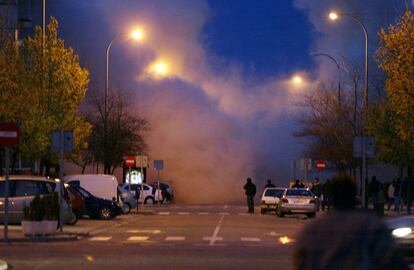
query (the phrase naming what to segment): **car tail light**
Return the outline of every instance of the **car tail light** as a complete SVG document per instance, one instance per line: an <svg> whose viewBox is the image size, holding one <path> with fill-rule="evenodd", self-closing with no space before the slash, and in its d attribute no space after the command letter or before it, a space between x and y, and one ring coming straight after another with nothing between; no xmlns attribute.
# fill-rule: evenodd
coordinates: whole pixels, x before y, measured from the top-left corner
<svg viewBox="0 0 414 270"><path fill-rule="evenodd" d="M315 203L315 199L311 199L309 202L310 204Z"/></svg>
<svg viewBox="0 0 414 270"><path fill-rule="evenodd" d="M281 199L282 203L288 203L289 202L288 199L284 198Z"/></svg>

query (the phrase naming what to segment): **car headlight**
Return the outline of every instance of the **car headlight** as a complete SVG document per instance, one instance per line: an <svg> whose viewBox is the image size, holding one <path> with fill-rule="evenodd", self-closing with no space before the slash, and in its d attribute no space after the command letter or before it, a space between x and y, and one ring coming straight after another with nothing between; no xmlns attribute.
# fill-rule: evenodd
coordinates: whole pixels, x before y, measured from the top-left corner
<svg viewBox="0 0 414 270"><path fill-rule="evenodd" d="M407 227L400 227L402 228L397 228L392 231L392 235L395 237L402 238L407 236L411 234L412 230L411 228Z"/></svg>

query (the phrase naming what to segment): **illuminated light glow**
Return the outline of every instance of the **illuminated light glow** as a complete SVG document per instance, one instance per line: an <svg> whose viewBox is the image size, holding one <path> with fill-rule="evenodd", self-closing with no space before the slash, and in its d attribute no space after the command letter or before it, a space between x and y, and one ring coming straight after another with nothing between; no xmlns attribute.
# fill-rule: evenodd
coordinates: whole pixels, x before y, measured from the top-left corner
<svg viewBox="0 0 414 270"><path fill-rule="evenodd" d="M392 233L393 236L401 238L405 237L411 234L412 230L411 228L407 227L401 227L403 228L398 228L393 230Z"/></svg>
<svg viewBox="0 0 414 270"><path fill-rule="evenodd" d="M283 245L291 243L293 240L286 236L282 236L284 237L281 237L278 239L280 243L284 244Z"/></svg>
<svg viewBox="0 0 414 270"><path fill-rule="evenodd" d="M159 61L151 65L150 70L153 75L160 77L164 77L168 75L168 66L165 62Z"/></svg>
<svg viewBox="0 0 414 270"><path fill-rule="evenodd" d="M330 12L329 14L329 18L334 21L335 20L337 20L339 18L338 13L334 12Z"/></svg>
<svg viewBox="0 0 414 270"><path fill-rule="evenodd" d="M133 31L132 30L131 36L133 39L138 40L142 40L144 36L143 31L141 29L137 29Z"/></svg>
<svg viewBox="0 0 414 270"><path fill-rule="evenodd" d="M296 75L292 77L292 82L296 84L299 84L303 83L303 78L301 77L302 76Z"/></svg>
<svg viewBox="0 0 414 270"><path fill-rule="evenodd" d="M94 258L92 256L88 255L84 255L85 259L90 262L94 262Z"/></svg>

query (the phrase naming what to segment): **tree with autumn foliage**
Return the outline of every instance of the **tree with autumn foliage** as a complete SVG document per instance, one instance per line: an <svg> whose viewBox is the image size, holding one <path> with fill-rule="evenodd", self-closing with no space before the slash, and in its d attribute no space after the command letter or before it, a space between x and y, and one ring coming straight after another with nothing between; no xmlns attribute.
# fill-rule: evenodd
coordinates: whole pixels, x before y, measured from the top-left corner
<svg viewBox="0 0 414 270"><path fill-rule="evenodd" d="M397 165L410 168L414 160L414 13L408 10L399 18L395 24L391 25L386 29L382 29L379 34L380 40L380 45L376 55L379 66L385 73L387 78L385 83L386 97L381 103L371 106L371 115L368 125L370 132L375 136L379 150L379 157L384 161Z"/></svg>

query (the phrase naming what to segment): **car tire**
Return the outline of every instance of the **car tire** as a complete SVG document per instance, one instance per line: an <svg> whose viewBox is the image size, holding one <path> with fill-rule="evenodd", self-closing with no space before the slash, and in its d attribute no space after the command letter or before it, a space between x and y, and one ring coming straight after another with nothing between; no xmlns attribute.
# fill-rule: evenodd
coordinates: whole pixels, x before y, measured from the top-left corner
<svg viewBox="0 0 414 270"><path fill-rule="evenodd" d="M106 207L104 207L99 210L99 218L103 220L108 220L112 218L113 216L112 210Z"/></svg>
<svg viewBox="0 0 414 270"><path fill-rule="evenodd" d="M316 217L316 213L308 213L307 216L309 218L315 218Z"/></svg>
<svg viewBox="0 0 414 270"><path fill-rule="evenodd" d="M124 214L129 214L131 210L131 205L127 203L122 203L121 207L123 215Z"/></svg>
<svg viewBox="0 0 414 270"><path fill-rule="evenodd" d="M75 225L77 222L79 218L78 214L74 211L73 213L73 217L72 220L71 220L68 222L65 223L68 225Z"/></svg>
<svg viewBox="0 0 414 270"><path fill-rule="evenodd" d="M155 204L155 201L153 197L147 197L146 199L145 197L144 203L147 204L151 204L151 205Z"/></svg>
<svg viewBox="0 0 414 270"><path fill-rule="evenodd" d="M284 215L283 211L279 210L278 209L277 214L279 217L284 217Z"/></svg>

